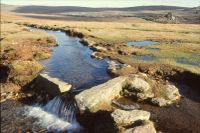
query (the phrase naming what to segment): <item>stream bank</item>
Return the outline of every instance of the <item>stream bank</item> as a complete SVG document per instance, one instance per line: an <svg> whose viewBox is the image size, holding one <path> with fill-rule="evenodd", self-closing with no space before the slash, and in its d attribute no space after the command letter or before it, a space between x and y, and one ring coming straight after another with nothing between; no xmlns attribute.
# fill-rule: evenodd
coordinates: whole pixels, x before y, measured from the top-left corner
<svg viewBox="0 0 200 133"><path fill-rule="evenodd" d="M107 128L111 127L112 124L113 126L113 122L111 118L110 119L110 114L111 112L104 111L100 111L100 113L91 114L91 113L89 114L96 117L93 117L85 120L85 125L88 121L88 123L91 123L95 121L95 123L94 123L96 126L95 130L92 129L90 130L89 127L85 126L89 129L89 131L94 131L98 132L100 130L98 129L104 129L102 128L109 127ZM175 127L172 125L168 125L168 127L166 127L164 123L168 121L166 119L162 121L162 118L159 117L159 118L161 122L160 123L158 122L159 127L157 128L161 130L161 131L163 130L167 132L172 130L173 131L178 129L176 128L177 129L172 128L172 126ZM162 109L164 108L160 108L159 112L155 113L155 116L159 116L158 113L162 112ZM194 122L196 123L190 123L196 125L197 125L200 123L197 121ZM116 132L116 131L115 127L114 129L111 129L110 132ZM195 114L194 117L197 113L195 108L195 111L193 113ZM173 114L173 117L170 119L174 120L175 119ZM172 111L170 107L169 110L170 113ZM154 112L154 108L153 110L149 110L152 112ZM187 116L184 118L188 118L186 120L190 118ZM186 102L182 105L184 106L186 103ZM189 108L184 109L187 111L188 109ZM100 123L106 123L102 125ZM198 128L194 129L198 131ZM103 126L100 128L99 127L99 126ZM200 106L197 104L198 105L197 108ZM188 131L190 130L186 130L184 131ZM148 105L151 107L153 106ZM192 97L187 97L190 98ZM181 131L183 130L178 130ZM61 72L60 74L62 74ZM156 119L155 120L156 122ZM84 123L83 124L84 126ZM160 128L161 127L163 128Z"/></svg>

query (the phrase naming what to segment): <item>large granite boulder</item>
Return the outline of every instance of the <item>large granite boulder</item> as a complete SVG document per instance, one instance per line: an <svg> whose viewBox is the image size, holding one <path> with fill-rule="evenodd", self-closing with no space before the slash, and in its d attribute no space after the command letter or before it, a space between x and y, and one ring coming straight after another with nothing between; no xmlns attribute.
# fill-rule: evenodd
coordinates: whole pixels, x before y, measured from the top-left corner
<svg viewBox="0 0 200 133"><path fill-rule="evenodd" d="M153 122L148 121L148 123L147 121L144 125L133 127L135 128L131 128L124 131L123 133L156 133L156 130L154 126Z"/></svg>
<svg viewBox="0 0 200 133"><path fill-rule="evenodd" d="M130 80L130 86L129 87L135 91L140 92L146 92L150 90L150 86L148 82L143 79L138 77L134 77L132 80L131 82Z"/></svg>
<svg viewBox="0 0 200 133"><path fill-rule="evenodd" d="M47 92L45 93L52 95L50 96L55 96L68 91L71 90L72 86L72 85L60 80L59 79L50 77L48 74L40 74L35 80L33 85L35 86L33 87L39 91L40 91Z"/></svg>
<svg viewBox="0 0 200 133"><path fill-rule="evenodd" d="M166 99L167 99L173 102L174 101L175 101L181 98L179 97L181 96L177 87L173 85L167 85L165 92L166 92L165 95Z"/></svg>
<svg viewBox="0 0 200 133"><path fill-rule="evenodd" d="M150 113L146 111L140 110L124 111L125 110L116 109L111 115L115 122L118 126L128 126L136 122L137 121L144 121L149 120L150 116Z"/></svg>
<svg viewBox="0 0 200 133"><path fill-rule="evenodd" d="M177 87L171 83L171 84L168 82L161 82L154 80L151 78L143 74L132 74L134 75L129 75L129 77L124 84L123 87L121 94L122 95L125 97L134 99L138 101L150 100L153 104L160 106L165 106L178 102L181 96Z"/></svg>
<svg viewBox="0 0 200 133"><path fill-rule="evenodd" d="M150 98L154 97L154 95L152 91L151 87L148 81L147 81L145 76L141 75L132 75L128 78L130 79L126 81L126 84L124 84L123 89L123 95L129 97L133 97L140 101Z"/></svg>
<svg viewBox="0 0 200 133"><path fill-rule="evenodd" d="M113 99L120 96L120 91L122 90L122 86L125 81L128 78L126 77L119 77L112 79L107 82L91 88L82 92L79 94L75 96L75 99L79 108L81 112L89 111L90 112L96 112L100 110L106 110L108 106L110 106L112 99Z"/></svg>
<svg viewBox="0 0 200 133"><path fill-rule="evenodd" d="M151 102L156 105L160 106L164 106L169 105L175 102L179 101L179 100L181 96L179 92L178 87L177 89L174 85L168 84L167 86L166 84L164 91L163 89L163 93L162 97L156 97L151 99Z"/></svg>

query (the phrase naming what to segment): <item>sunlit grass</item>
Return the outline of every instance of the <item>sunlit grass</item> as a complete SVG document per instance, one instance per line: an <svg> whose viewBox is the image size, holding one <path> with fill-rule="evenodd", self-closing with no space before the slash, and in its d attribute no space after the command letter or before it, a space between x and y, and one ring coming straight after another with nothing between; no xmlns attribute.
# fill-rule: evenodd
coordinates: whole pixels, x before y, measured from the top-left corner
<svg viewBox="0 0 200 133"><path fill-rule="evenodd" d="M125 44L130 41L144 41L149 40L159 42L159 44L148 46L141 48L133 47L129 46L125 47L121 47L115 50L121 50L130 53L135 53L132 55L145 55L154 56L159 59L153 62L146 62L148 63L155 63L155 62L163 64L168 64L174 66L178 66L192 71L196 73L200 73L199 66L184 64L176 61L177 58L182 58L187 61L194 63L200 61L200 25L196 24L165 24L143 21L136 20L135 22L131 21L123 22L93 22L73 21L51 20L41 20L8 14L2 14L2 20L13 21L17 23L24 23L24 22L32 24L45 25L52 27L71 29L81 32L85 35L85 38L100 42L104 42L115 45L120 43ZM139 61L134 59L129 56L121 56L116 57L123 62L130 63L136 62L135 63L145 62L146 61ZM159 51L149 51L148 48L159 48ZM21 35L28 37L28 34L27 36L22 33Z"/></svg>

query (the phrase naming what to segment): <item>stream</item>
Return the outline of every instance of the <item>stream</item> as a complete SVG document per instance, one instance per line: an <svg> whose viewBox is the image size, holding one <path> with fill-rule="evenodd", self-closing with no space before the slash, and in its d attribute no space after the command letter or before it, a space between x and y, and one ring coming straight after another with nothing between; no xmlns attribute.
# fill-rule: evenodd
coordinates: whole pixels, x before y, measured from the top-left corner
<svg viewBox="0 0 200 133"><path fill-rule="evenodd" d="M45 32L55 37L58 44L58 47L53 48L53 54L49 59L41 61L40 63L44 65L46 69L42 72L44 73L48 73L51 77L55 77L59 79L68 83L72 84L75 89L78 90L83 90L102 83L112 78L108 75L107 70L108 66L106 62L108 59L106 58L102 60L95 59L91 57L92 52L93 52L89 47L85 46L80 43L80 39L76 37L71 37L64 33L64 32L48 30L44 30L33 28L30 30L34 32L38 31Z"/></svg>
<svg viewBox="0 0 200 133"><path fill-rule="evenodd" d="M34 32L40 31L41 32L45 32L55 37L58 44L58 47L53 48L53 55L49 59L39 62L44 65L46 69L41 73L48 73L51 77L55 77L61 80L73 85L73 91L81 91L102 83L112 78L107 74L107 66L108 68L106 61L109 59L98 60L91 57L92 50L85 46L80 43L80 39L76 37L71 37L65 34L64 32L48 30L44 30L33 28L29 29ZM41 105L37 104L29 106L25 106L23 109L25 117L30 117L36 120L33 125L39 126L51 132L63 132L76 133L83 132L82 128L76 119L76 112L77 110L75 102L71 99L63 100L59 95L53 99L49 101L46 105Z"/></svg>
<svg viewBox="0 0 200 133"><path fill-rule="evenodd" d="M106 62L109 59L98 60L91 57L92 50L85 46L80 43L80 39L75 37L70 37L63 32L57 31L34 29L36 28L29 28L34 32L39 31L46 32L50 35L54 36L59 44L58 47L52 48L53 54L49 59L39 62L44 65L46 69L41 73L47 73L51 76L57 78L73 85L73 89L76 93L89 88L107 81L111 78L107 72L107 68L108 66ZM52 99L43 105L37 103L30 105L25 105L19 102L15 103L14 101L8 100L1 105L1 110L5 110L3 114L2 125L4 130L1 132L38 132L42 133L46 132L67 133L83 133L86 129L78 122L76 118L77 108L75 103L72 97L65 97L57 96ZM176 131L176 133L181 133L196 132L200 131L200 125L199 127L200 119L200 99L199 95L200 93L198 88L191 88L184 85L180 85L180 92L182 96L179 104L161 108L144 103L139 104L141 108L147 111L151 112L151 120L153 120L158 130L168 133ZM98 121L104 124L106 118L100 116L103 121ZM120 103L127 105L127 99ZM132 104L132 101L129 103Z"/></svg>

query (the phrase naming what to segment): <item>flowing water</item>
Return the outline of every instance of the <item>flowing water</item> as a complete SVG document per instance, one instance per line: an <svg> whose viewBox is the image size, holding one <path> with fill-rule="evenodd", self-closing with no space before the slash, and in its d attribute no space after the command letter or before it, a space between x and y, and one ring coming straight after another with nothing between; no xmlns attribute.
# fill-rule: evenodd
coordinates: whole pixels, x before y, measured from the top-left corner
<svg viewBox="0 0 200 133"><path fill-rule="evenodd" d="M42 127L43 128L47 129L47 131L59 132L63 131L62 132L66 131L70 133L76 132L80 132L81 128L81 127L77 121L76 120L76 106L74 102L72 101L67 101L69 102L63 101L59 96L57 97L56 97L43 106L42 105L28 106L24 107L25 111L24 111L26 116L31 117L37 119L33 125L38 125Z"/></svg>
<svg viewBox="0 0 200 133"><path fill-rule="evenodd" d="M51 76L72 84L75 90L81 90L86 89L92 86L105 82L111 78L107 72L107 65L106 60L108 59L99 60L91 58L92 51L87 47L82 45L79 38L70 37L63 32L47 30L42 30L31 28L31 30L35 32L38 31L42 31L54 36L56 39L59 46L52 49L54 50L52 57L48 59L40 62L45 66L45 73L47 73ZM45 105L41 105L27 106L25 108L25 116L37 119L36 120L33 125L38 125L44 128L48 131L61 132L65 131L74 133L75 132L82 132L79 124L76 120L76 105L73 99L63 100L60 96L56 97Z"/></svg>
<svg viewBox="0 0 200 133"><path fill-rule="evenodd" d="M45 66L45 70L44 72L49 74L50 76L55 77L68 83L72 84L75 89L76 87L76 90L85 89L96 85L104 82L112 78L108 75L107 70L108 65L107 65L106 61L109 59L98 60L91 57L92 50L86 46L82 45L79 41L80 41L80 39L76 37L70 37L63 32L48 30L43 30L32 28L30 29L33 31L42 31L47 33L55 37L59 46L52 49L54 50L52 57L46 60L40 62Z"/></svg>

